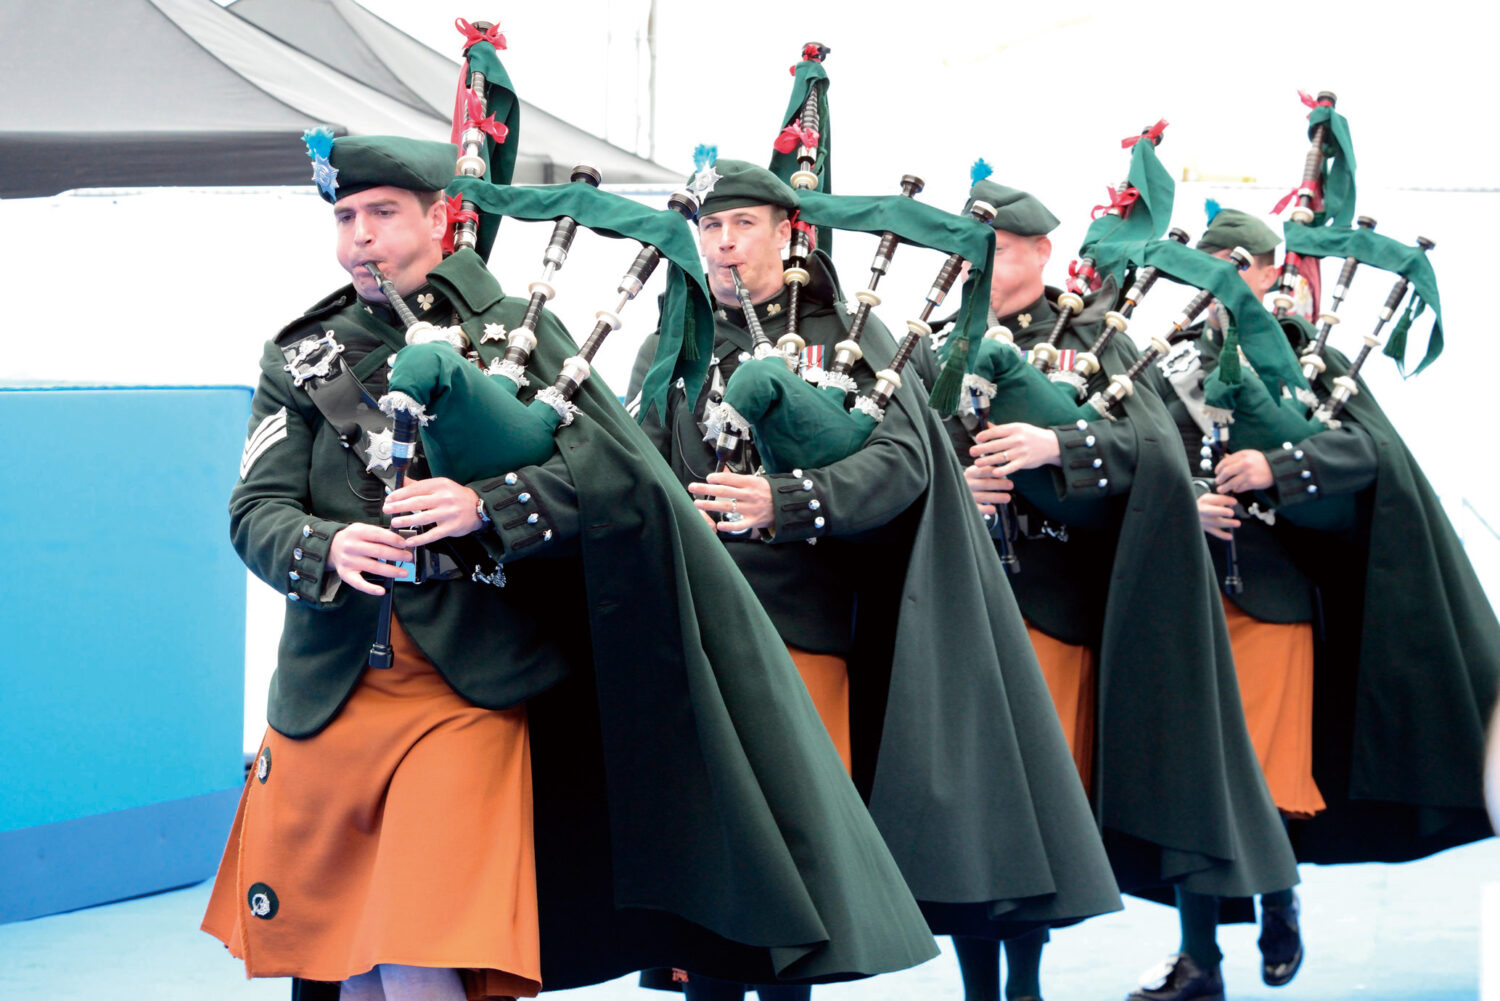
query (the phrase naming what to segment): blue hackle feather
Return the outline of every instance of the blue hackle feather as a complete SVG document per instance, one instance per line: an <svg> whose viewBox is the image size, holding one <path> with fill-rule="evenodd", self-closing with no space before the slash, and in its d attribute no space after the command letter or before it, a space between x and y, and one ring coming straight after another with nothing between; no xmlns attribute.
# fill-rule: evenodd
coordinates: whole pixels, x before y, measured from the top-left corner
<svg viewBox="0 0 1500 1001"><path fill-rule="evenodd" d="M317 128L305 130L303 134L303 139L307 147L307 155L311 160L320 157L327 159L331 153L331 148L334 137L333 131L328 126L321 126Z"/></svg>
<svg viewBox="0 0 1500 1001"><path fill-rule="evenodd" d="M993 174L993 169L983 158L979 158L971 165L970 174L971 185L988 178Z"/></svg>
<svg viewBox="0 0 1500 1001"><path fill-rule="evenodd" d="M717 157L717 145L698 144L695 148L693 156L696 170L700 171L716 163Z"/></svg>
<svg viewBox="0 0 1500 1001"><path fill-rule="evenodd" d="M1214 199L1210 198L1205 201L1206 222L1211 223L1216 216L1221 210L1221 204Z"/></svg>

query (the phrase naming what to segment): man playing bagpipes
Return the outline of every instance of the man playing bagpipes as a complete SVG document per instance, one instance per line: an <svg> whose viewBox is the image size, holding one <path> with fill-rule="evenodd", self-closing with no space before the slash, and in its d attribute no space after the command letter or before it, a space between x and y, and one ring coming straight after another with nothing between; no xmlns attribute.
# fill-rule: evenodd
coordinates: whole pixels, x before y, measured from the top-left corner
<svg viewBox="0 0 1500 1001"><path fill-rule="evenodd" d="M1162 362L1154 383L1168 400L1191 461L1202 466L1200 513L1221 580L1247 721L1273 797L1286 818L1299 861L1405 861L1489 835L1479 791L1486 712L1494 703L1500 660L1500 630L1454 534L1419 469L1363 383L1333 425L1304 417L1302 425L1265 412L1277 401L1237 345L1253 319L1216 307L1199 333ZM1196 247L1220 258L1236 245L1256 253L1256 265L1242 273L1258 304L1277 283L1276 234L1252 215L1225 208L1215 214ZM1309 323L1290 316L1280 321L1292 351L1281 344L1257 344L1254 355L1264 359L1269 346L1312 366L1314 401L1280 393L1277 408L1307 413L1307 403L1326 402L1351 363L1325 341L1338 317L1326 309L1320 367L1307 361L1317 337ZM1303 959L1296 899L1287 891L1262 896L1260 943L1265 983L1277 986L1291 981ZM1357 267L1367 270L1394 241L1373 238L1374 221L1365 218L1343 235L1356 242L1344 264L1334 295L1339 304ZM1223 354L1235 354L1226 375Z"/></svg>
<svg viewBox="0 0 1500 1001"><path fill-rule="evenodd" d="M980 178L970 196L995 205L996 259L989 291L996 335L983 342L958 415L947 421L974 498L1000 535L999 510L1013 504L1014 538L995 541L1012 549L1020 570L1010 578L1095 810L1121 889L1176 897L1183 943L1156 980L1130 995L1132 1001L1183 1001L1224 996L1215 931L1220 893L1276 892L1297 882L1292 854L1256 764L1239 704L1228 640L1201 537L1190 478L1166 407L1150 388L1137 385L1106 418L1083 402L1132 366L1139 354L1127 335L1113 286L1090 295L1085 264L1076 265L1077 291L1071 298L1044 283L1057 218L1030 194ZM992 945L958 939L957 945L970 1001L998 998L998 957ZM1007 998L1036 993L1044 935L1007 944ZM1139 273L1123 302L1136 302L1155 278ZM1051 381L1015 353L1036 347L1026 361L1046 353ZM1004 380L985 377L996 358L1012 363Z"/></svg>
<svg viewBox="0 0 1500 1001"><path fill-rule="evenodd" d="M847 307L827 256L815 251L783 268L781 253L799 223L835 218L839 198L795 190L765 169L738 160L702 164L692 186L704 194L699 219L700 246L719 311L710 369L703 381L674 387L663 409L643 404L643 423L704 515L716 518L721 537L796 660L834 742L846 750L853 777L935 932L1004 938L1113 909L1117 898L1065 745L998 560L976 548L985 537L943 433L916 379L894 387L880 420L851 418L845 390L870 395L896 344L870 310ZM752 417L748 440L727 451L713 417L753 373L776 387L781 408ZM710 984L689 968L689 997L740 997L744 986ZM792 355L775 350L793 323L802 347ZM786 455L818 455L818 464L781 468ZM656 347L649 338L637 362L636 386ZM981 637L967 632L975 618L991 626ZM857 353L848 346L862 321ZM856 359L840 374L839 355ZM794 274L799 306L790 308ZM962 228L968 221L938 213ZM898 209L911 200L891 195Z"/></svg>
<svg viewBox="0 0 1500 1001"><path fill-rule="evenodd" d="M395 138L309 136L322 196L333 205L339 261L353 280L292 323L267 345L231 513L232 540L249 567L288 598L278 666L270 688L269 729L244 794L203 925L260 976L296 976L302 998L500 998L586 984L675 960L730 979L840 980L908 967L937 953L919 911L843 769L768 618L649 442L598 378L575 385L566 424L544 403L557 437L513 467L473 471L473 458L524 434L519 417L489 420L488 379L526 416L513 374L492 375L506 350L504 332L532 324L526 380L533 388L577 367L572 339L547 311L529 317L529 299L506 296L474 248L444 254L451 181L473 204L521 210L560 198L582 211L677 226L686 239L686 223L584 185L515 190L474 177L454 182L455 146ZM409 380L411 364L451 358L444 383L424 388ZM418 454L399 432L416 394L425 412ZM388 643L371 643L382 623L382 583L392 591ZM412 475L389 494L385 477L392 465ZM673 370L693 370L675 348L663 361ZM504 75L490 51L489 84Z"/></svg>

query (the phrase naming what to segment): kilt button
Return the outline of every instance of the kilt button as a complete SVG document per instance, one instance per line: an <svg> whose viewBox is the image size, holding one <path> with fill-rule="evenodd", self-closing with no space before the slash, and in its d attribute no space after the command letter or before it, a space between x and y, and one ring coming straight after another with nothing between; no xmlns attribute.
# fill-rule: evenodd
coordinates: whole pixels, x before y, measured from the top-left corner
<svg viewBox="0 0 1500 1001"><path fill-rule="evenodd" d="M268 920L275 916L279 908L279 903L273 890L266 883L255 883L249 888L247 898L248 905L252 915L258 918Z"/></svg>
<svg viewBox="0 0 1500 1001"><path fill-rule="evenodd" d="M256 767L256 776L261 785L266 782L270 773L272 760L270 748L266 746L258 757Z"/></svg>

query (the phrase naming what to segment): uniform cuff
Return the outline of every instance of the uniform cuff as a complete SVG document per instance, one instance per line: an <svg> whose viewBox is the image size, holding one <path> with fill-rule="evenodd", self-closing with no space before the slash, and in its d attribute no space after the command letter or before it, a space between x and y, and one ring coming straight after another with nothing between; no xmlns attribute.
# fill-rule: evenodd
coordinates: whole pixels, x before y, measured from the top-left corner
<svg viewBox="0 0 1500 1001"><path fill-rule="evenodd" d="M471 485L481 497L482 509L492 523L474 534L498 562L530 555L555 539L555 529L551 520L540 506L533 491L518 472L509 472L502 476Z"/></svg>
<svg viewBox="0 0 1500 1001"><path fill-rule="evenodd" d="M315 520L303 523L291 552L284 584L288 601L321 604L333 603L341 588L342 580L328 567L328 556L333 536L345 527L346 523Z"/></svg>
<svg viewBox="0 0 1500 1001"><path fill-rule="evenodd" d="M1074 424L1053 427L1059 441L1059 458L1063 499L1093 499L1104 496L1108 492L1110 472L1098 440L1086 420L1080 419Z"/></svg>
<svg viewBox="0 0 1500 1001"><path fill-rule="evenodd" d="M771 489L773 520L770 533L766 533L767 541L782 542L805 540L812 543L827 532L826 504L815 481L800 468L785 474L765 474Z"/></svg>
<svg viewBox="0 0 1500 1001"><path fill-rule="evenodd" d="M1279 508L1320 498L1320 488L1310 460L1304 449L1287 441L1280 449L1269 450L1264 453L1269 462L1274 479L1273 487L1269 492L1273 503Z"/></svg>

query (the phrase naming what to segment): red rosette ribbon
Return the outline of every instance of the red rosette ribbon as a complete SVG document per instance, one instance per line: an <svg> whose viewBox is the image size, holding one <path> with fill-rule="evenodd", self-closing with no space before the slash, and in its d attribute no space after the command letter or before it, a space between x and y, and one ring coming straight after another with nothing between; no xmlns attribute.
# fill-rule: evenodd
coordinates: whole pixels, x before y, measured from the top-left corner
<svg viewBox="0 0 1500 1001"><path fill-rule="evenodd" d="M1082 294L1086 291L1097 291L1102 285L1102 280L1093 266L1089 264L1085 264L1076 259L1070 263L1068 270L1069 280L1069 290L1077 294Z"/></svg>
<svg viewBox="0 0 1500 1001"><path fill-rule="evenodd" d="M475 128L492 137L498 143L504 144L508 135L508 127L503 123L495 121L493 114L478 118L482 110L479 97L471 88L466 92L466 114L463 129Z"/></svg>
<svg viewBox="0 0 1500 1001"><path fill-rule="evenodd" d="M1169 123L1164 119L1160 119L1144 133L1121 140L1121 147L1128 149L1143 139L1150 140L1154 145L1158 144L1161 137Z"/></svg>
<svg viewBox="0 0 1500 1001"><path fill-rule="evenodd" d="M800 121L785 126L773 144L775 150L779 153L790 154L800 145L813 150L817 149L820 137L818 131L812 128L802 128Z"/></svg>
<svg viewBox="0 0 1500 1001"><path fill-rule="evenodd" d="M1297 196L1304 186L1299 184L1280 199L1272 209L1271 214L1278 215L1286 209ZM1313 211L1321 211L1323 207L1323 199L1321 191L1321 179L1314 179L1309 186L1313 192Z"/></svg>
<svg viewBox="0 0 1500 1001"><path fill-rule="evenodd" d="M444 202L446 214L447 226L443 241L443 252L452 253L454 249L454 244L457 227L463 223L471 221L477 222L479 217L476 211L462 208L462 195L445 196Z"/></svg>
<svg viewBox="0 0 1500 1001"><path fill-rule="evenodd" d="M505 37L501 32L498 24L491 26L487 31L481 31L469 22L461 17L455 20L455 27L465 38L463 49L465 53L474 45L481 41L486 41L490 43L499 51L508 48Z"/></svg>
<svg viewBox="0 0 1500 1001"><path fill-rule="evenodd" d="M1096 205L1092 210L1091 219L1096 219L1101 215L1114 209L1118 209L1122 217L1128 214L1129 209L1140 197L1140 191L1132 185L1118 192L1112 187L1107 188L1111 200L1104 204Z"/></svg>

